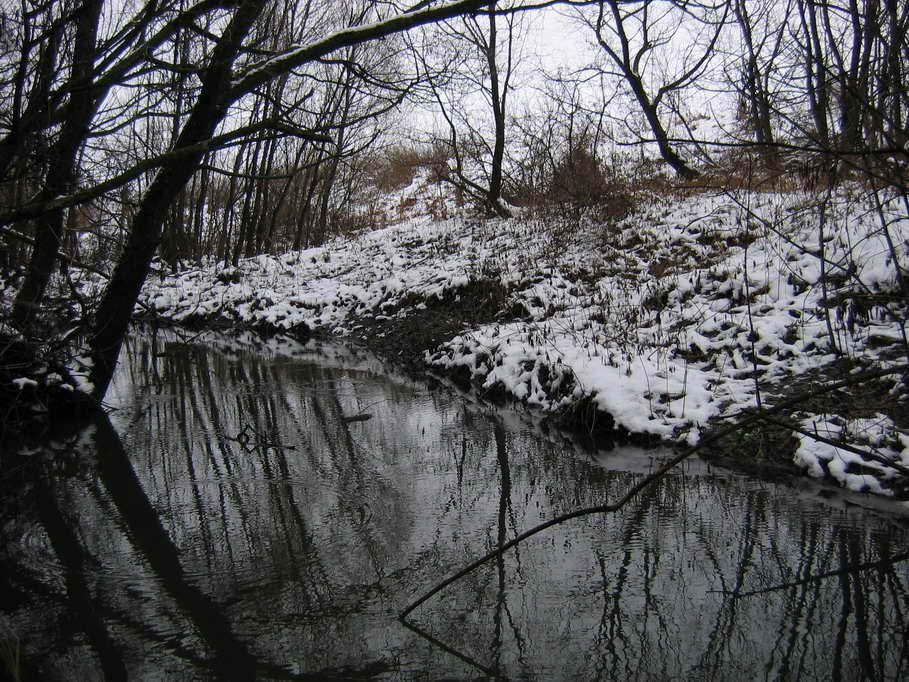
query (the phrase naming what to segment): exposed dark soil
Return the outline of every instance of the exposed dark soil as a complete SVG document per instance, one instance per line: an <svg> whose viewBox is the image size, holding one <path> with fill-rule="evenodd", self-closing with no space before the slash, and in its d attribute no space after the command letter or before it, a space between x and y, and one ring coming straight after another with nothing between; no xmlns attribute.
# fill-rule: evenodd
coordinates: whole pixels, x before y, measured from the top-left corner
<svg viewBox="0 0 909 682"><path fill-rule="evenodd" d="M425 372L424 352L434 349L443 342L470 328L503 319L502 310L507 298L507 293L498 280L476 280L461 288L450 291L441 299L405 301L403 305L393 310L385 310L381 316L364 316L359 320L351 339L367 347L371 350L411 371Z"/></svg>
<svg viewBox="0 0 909 682"><path fill-rule="evenodd" d="M712 464L771 481L788 480L802 475L802 471L792 461L798 442L791 432L775 425L752 425L743 427L729 436L721 438L699 452L701 457ZM712 429L722 428L725 424L716 424L704 435L709 436Z"/></svg>
<svg viewBox="0 0 909 682"><path fill-rule="evenodd" d="M473 281L466 286L449 293L445 298L422 301L422 305L409 302L392 311L386 310L381 317L365 316L358 321L355 331L349 338L395 364L414 377L426 378L428 370L425 360L425 353L466 330L496 321L505 322L518 320L523 309L509 309L507 292L498 279ZM647 434L633 434L616 426L612 416L596 408L591 401L585 400L560 413L546 416L556 426L570 430L593 448L631 442L643 445L656 445L660 440ZM445 377L463 390L479 392L485 399L503 404L512 403L513 399L500 390L483 388L472 381L466 369L445 372Z"/></svg>

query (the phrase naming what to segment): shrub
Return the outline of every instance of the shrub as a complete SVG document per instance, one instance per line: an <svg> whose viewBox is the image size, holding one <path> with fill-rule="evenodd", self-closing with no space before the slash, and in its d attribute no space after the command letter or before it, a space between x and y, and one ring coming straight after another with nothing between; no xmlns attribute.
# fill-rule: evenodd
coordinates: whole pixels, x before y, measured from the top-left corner
<svg viewBox="0 0 909 682"><path fill-rule="evenodd" d="M404 187L412 182L420 168L430 168L432 179L437 181L443 177L447 170L447 153L439 144L428 148L415 145L397 145L389 148L384 159L376 162L372 182L381 191L390 191Z"/></svg>
<svg viewBox="0 0 909 682"><path fill-rule="evenodd" d="M617 174L612 167L602 162L592 142L585 137L572 142L567 140L563 145L550 140L551 147L545 149L530 145L521 159L513 162L507 187L508 200L516 205L532 209L535 214L546 215L553 211L560 217L573 218L575 222L583 218L603 222L615 222L627 216L636 203L634 183L628 178Z"/></svg>
<svg viewBox="0 0 909 682"><path fill-rule="evenodd" d="M582 206L589 206L602 202L612 188L600 163L593 151L581 146L568 149L554 167L547 194L551 200L560 203L570 203Z"/></svg>

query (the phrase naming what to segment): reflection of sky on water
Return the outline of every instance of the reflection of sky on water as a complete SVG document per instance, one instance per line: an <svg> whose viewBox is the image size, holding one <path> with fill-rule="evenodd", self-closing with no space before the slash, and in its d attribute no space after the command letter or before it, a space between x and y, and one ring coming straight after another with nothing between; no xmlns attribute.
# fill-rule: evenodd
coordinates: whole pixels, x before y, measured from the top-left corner
<svg viewBox="0 0 909 682"><path fill-rule="evenodd" d="M150 352L147 336L134 341L107 401L121 408L112 416L120 441L102 426L80 446L84 458L101 449L98 471L52 485L53 500L31 528L9 540L32 558L17 564L24 584L47 586L32 606L10 612L30 652L39 651L49 679L68 679L72 657L80 656L87 675L124 665L133 679L198 676L219 660L222 672L255 664L257 677L381 671L383 680L477 676L479 671L401 626L394 618L405 605L465 564L518 533L562 512L617 499L665 453L615 450L592 457L515 413L494 411L384 371L378 360L337 346L303 347L259 344L252 353L209 334L188 344L162 332ZM685 475L673 475L615 515L583 517L540 534L445 590L412 614L413 622L479 665L519 679L632 679L857 678L896 679L909 663L905 640L908 564L881 562L906 550L906 536L888 517L817 502L813 492L746 480L691 461ZM876 564L856 574L842 568Z"/></svg>

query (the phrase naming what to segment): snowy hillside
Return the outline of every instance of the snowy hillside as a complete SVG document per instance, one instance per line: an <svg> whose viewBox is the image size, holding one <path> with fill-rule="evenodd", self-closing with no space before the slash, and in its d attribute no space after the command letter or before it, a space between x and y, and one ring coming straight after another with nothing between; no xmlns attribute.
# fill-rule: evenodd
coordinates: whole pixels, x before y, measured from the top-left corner
<svg viewBox="0 0 909 682"><path fill-rule="evenodd" d="M694 444L709 421L755 405L758 390L765 404L791 391L815 370L837 365L851 373L905 362L901 325L906 315L898 296L890 251L873 206L845 194L825 198L806 193L703 193L672 197L642 194L633 213L616 224L529 215L509 220L441 219L438 189L421 176L387 201L386 212L399 215L399 224L302 251L243 260L236 269L215 262L172 276L162 270L147 281L139 312L178 322L219 322L264 328L369 338L434 308L468 304L481 292L496 305L489 319L458 329L432 347L405 349L420 353L428 369L470 378L474 386L558 413L590 405L611 416L620 429ZM794 460L812 476L828 476L853 489L891 494L909 465L909 436L895 425L887 405L898 404L905 387L891 382L880 389L890 394L856 414L800 413L790 416L802 425ZM895 217L888 228L901 257L907 257L907 220ZM871 460L813 439L813 433L877 452ZM458 213L454 204L443 206L445 216Z"/></svg>

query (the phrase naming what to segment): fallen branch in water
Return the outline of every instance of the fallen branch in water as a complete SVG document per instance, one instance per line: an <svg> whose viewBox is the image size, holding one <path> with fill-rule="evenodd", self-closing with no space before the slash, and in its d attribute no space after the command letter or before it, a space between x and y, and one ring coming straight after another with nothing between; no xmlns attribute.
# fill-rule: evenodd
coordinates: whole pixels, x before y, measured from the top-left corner
<svg viewBox="0 0 909 682"><path fill-rule="evenodd" d="M469 656L446 644L432 635L413 624L402 620L404 627L410 630L439 648L484 673L488 676L495 679L504 679L501 675L494 670L484 666Z"/></svg>
<svg viewBox="0 0 909 682"><path fill-rule="evenodd" d="M372 418L372 414L365 413L361 414L347 416L342 416L342 421L345 423L350 423L366 421L370 420Z"/></svg>
<svg viewBox="0 0 909 682"><path fill-rule="evenodd" d="M711 434L696 445L685 450L671 459L655 472L647 476L630 488L623 497L613 504L605 504L580 509L555 517L524 532L478 559L443 581L405 608L398 617L403 622L410 613L439 592L467 575L491 559L495 558L529 538L555 525L587 515L618 511L642 491L692 455L709 445L752 425L812 398L836 390L866 381L909 371L909 364L902 364L890 368L861 373L794 396L770 408L758 410L751 408L742 410L735 416L745 416L742 420Z"/></svg>

